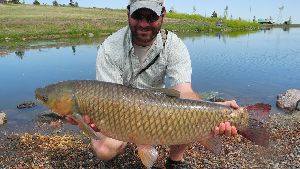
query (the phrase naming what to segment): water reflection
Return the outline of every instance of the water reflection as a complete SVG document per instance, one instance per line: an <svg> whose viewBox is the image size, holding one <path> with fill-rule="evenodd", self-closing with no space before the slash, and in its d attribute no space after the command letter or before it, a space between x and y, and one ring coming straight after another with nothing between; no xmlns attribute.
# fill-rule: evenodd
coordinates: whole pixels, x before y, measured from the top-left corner
<svg viewBox="0 0 300 169"><path fill-rule="evenodd" d="M283 31L288 32L290 31L290 27L283 27L283 29L282 27Z"/></svg>
<svg viewBox="0 0 300 169"><path fill-rule="evenodd" d="M23 60L25 54L25 50L19 50L21 51L16 51L14 52L16 56L22 60ZM76 55L76 46L71 46L73 56L74 55ZM42 52L42 49L38 49L39 52ZM55 47L56 49L60 49L60 47Z"/></svg>
<svg viewBox="0 0 300 169"><path fill-rule="evenodd" d="M207 35L200 38L195 38L191 40L188 38L184 38L184 42L188 47L192 58L193 70L193 86L198 91L213 91L221 93L225 93L232 96L242 104L246 104L258 102L266 102L271 104L275 107L276 96L281 93L290 88L299 88L300 76L300 56L300 29L294 28L287 32L280 28L279 29L265 30L254 34L252 33L246 34L247 36L232 37L219 34L215 37Z"/></svg>
<svg viewBox="0 0 300 169"><path fill-rule="evenodd" d="M73 55L77 54L76 53L76 46L72 46Z"/></svg>
<svg viewBox="0 0 300 169"><path fill-rule="evenodd" d="M20 57L18 58L23 59L24 55L25 55L25 51L16 51L15 53L17 57Z"/></svg>

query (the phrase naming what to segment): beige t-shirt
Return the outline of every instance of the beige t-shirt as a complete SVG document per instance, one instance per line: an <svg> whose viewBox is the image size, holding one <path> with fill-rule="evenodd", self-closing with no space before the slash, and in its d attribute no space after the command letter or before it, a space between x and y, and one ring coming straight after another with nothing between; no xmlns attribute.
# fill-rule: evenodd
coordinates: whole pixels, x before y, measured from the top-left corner
<svg viewBox="0 0 300 169"><path fill-rule="evenodd" d="M148 52L151 47L151 45L143 47L144 46L139 46L135 44L133 44L134 50L134 55L138 57L139 59L140 64L142 64L146 59Z"/></svg>

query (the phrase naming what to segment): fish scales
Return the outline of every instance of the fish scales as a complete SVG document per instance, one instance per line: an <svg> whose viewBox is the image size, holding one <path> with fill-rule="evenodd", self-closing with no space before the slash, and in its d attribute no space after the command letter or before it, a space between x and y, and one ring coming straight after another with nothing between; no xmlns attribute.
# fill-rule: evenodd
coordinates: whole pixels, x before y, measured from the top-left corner
<svg viewBox="0 0 300 169"><path fill-rule="evenodd" d="M242 110L234 110L227 107L210 103L190 100L180 99L149 90L144 90L126 87L121 85L96 81L73 81L73 88L75 92L75 96L79 111L89 115L97 126L106 135L119 140L141 144L155 144L174 145L187 143L195 141L210 133L213 128L221 122L229 121L238 126L242 124L246 124L247 118Z"/></svg>

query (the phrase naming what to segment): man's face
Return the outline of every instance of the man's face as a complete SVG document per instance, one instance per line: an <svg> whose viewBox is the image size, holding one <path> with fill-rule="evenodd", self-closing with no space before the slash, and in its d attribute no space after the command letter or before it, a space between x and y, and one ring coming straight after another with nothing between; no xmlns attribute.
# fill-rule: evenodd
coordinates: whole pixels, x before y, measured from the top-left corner
<svg viewBox="0 0 300 169"><path fill-rule="evenodd" d="M158 16L155 12L151 10L146 8L142 8L134 12L131 16L128 13L128 18L129 26L131 30L132 34L133 42L138 45L151 45L148 43L151 43L155 38L159 32L161 28L161 26L163 22L164 13L160 16Z"/></svg>

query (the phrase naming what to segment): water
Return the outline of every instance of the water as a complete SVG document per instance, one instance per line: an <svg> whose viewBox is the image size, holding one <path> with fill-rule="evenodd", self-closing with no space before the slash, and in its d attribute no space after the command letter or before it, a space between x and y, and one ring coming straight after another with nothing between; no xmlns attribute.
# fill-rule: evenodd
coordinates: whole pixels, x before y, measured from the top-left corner
<svg viewBox="0 0 300 169"><path fill-rule="evenodd" d="M260 102L265 102L275 106L276 99L277 95L291 88L295 88L300 89L300 48L299 44L300 40L300 28L287 31L280 29L274 29L232 38L228 37L201 37L192 39L190 38L184 39L191 53L193 66L193 84L194 88L203 91L217 91L238 100L240 104L246 104ZM279 111L275 109L273 111Z"/></svg>
<svg viewBox="0 0 300 169"><path fill-rule="evenodd" d="M300 89L300 28L292 28L287 31L279 28L277 29L267 30L235 37L225 36L210 36L206 35L192 36L180 36L190 51L193 67L193 76L192 74L193 87L195 91L208 92L212 91L219 93L228 99L236 99L240 105L249 104L259 102L270 103L273 107L273 113L280 112L275 105L277 95L291 88L295 88ZM35 100L34 95L35 88L59 81L77 79L95 79L95 62L98 43L92 45L84 45L56 48L50 48L11 53L0 58L0 109L6 112L8 116L8 121L7 128L17 125L30 124L37 114L46 109L39 105L35 108L26 110L19 110L15 107L24 101L31 100Z"/></svg>

